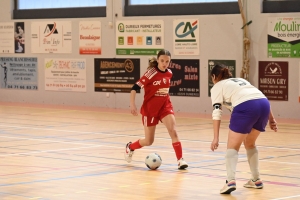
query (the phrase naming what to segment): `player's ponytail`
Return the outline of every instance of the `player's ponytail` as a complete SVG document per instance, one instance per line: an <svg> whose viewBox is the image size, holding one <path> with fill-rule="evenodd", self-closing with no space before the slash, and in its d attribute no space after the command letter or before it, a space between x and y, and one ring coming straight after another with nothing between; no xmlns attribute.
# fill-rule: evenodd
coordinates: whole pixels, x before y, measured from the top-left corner
<svg viewBox="0 0 300 200"><path fill-rule="evenodd" d="M156 58L154 57L150 59L149 62L147 69L147 70L152 68L158 66L158 63Z"/></svg>
<svg viewBox="0 0 300 200"><path fill-rule="evenodd" d="M215 81L218 82L218 81L230 78L232 78L232 74L231 73L227 67L223 66L216 64L218 65L215 65L211 71L210 75L213 76L214 74L215 78Z"/></svg>

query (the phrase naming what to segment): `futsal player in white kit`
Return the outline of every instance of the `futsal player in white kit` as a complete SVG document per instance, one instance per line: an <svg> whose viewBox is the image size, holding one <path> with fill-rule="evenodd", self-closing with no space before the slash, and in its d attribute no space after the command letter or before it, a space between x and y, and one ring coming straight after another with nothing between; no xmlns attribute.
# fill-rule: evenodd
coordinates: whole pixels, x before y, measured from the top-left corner
<svg viewBox="0 0 300 200"><path fill-rule="evenodd" d="M247 156L252 176L250 180L243 186L247 188L254 188L259 189L263 188L263 184L260 178L259 169L258 151L255 145L255 142L261 132L264 132L268 121L270 128L276 132L278 128L270 107L270 103L264 94L246 80L241 78L232 78L231 74L227 68L219 65L215 65L210 74L214 85L211 90L211 97L213 108L212 116L213 120L214 138L211 144L211 150L213 151L217 149L219 145L219 131L223 106L227 107L231 112L227 148L225 159L226 163L227 177L226 183L220 191L221 194L229 194L236 189L236 182L235 178L236 167L238 160L238 152L243 142L247 152Z"/></svg>

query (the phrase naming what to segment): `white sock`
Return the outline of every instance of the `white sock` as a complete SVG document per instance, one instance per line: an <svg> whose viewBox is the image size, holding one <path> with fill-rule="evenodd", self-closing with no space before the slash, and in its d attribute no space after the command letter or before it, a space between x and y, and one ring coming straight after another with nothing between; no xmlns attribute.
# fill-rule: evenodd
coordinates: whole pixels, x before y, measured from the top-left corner
<svg viewBox="0 0 300 200"><path fill-rule="evenodd" d="M247 151L247 155L248 161L252 175L252 180L255 181L260 178L259 169L258 152L257 148L256 147L252 149L248 149Z"/></svg>
<svg viewBox="0 0 300 200"><path fill-rule="evenodd" d="M227 181L235 180L236 166L237 166L238 158L238 151L237 151L234 149L227 149L225 158L226 162L227 177Z"/></svg>

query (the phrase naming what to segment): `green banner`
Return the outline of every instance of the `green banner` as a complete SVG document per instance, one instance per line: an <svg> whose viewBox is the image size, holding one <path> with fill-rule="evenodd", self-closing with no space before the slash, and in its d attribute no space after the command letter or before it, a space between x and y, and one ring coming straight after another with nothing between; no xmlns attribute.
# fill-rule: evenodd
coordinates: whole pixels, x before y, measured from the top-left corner
<svg viewBox="0 0 300 200"><path fill-rule="evenodd" d="M276 58L277 57L281 57L300 58L300 17L273 17L268 19L268 57Z"/></svg>
<svg viewBox="0 0 300 200"><path fill-rule="evenodd" d="M158 53L161 49L116 49L116 54L119 55L157 55Z"/></svg>

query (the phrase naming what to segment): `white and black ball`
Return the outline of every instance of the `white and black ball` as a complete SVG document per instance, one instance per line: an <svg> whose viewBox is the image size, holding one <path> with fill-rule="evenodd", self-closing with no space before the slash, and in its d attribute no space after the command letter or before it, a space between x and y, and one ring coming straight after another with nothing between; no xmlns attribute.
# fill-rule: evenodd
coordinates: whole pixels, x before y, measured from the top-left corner
<svg viewBox="0 0 300 200"><path fill-rule="evenodd" d="M159 168L162 162L162 160L159 154L155 153L150 153L147 157L146 155L145 163L148 168L152 170L155 170Z"/></svg>

